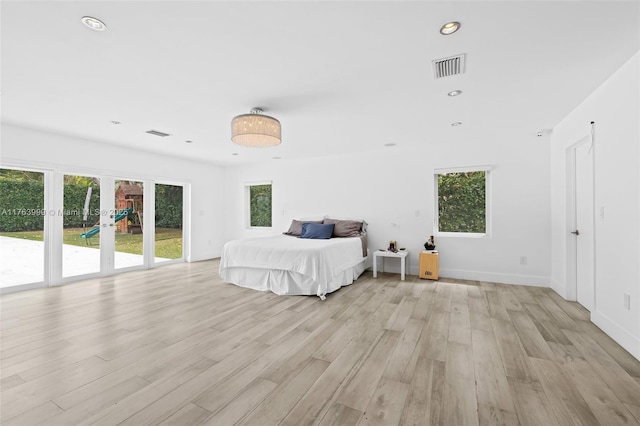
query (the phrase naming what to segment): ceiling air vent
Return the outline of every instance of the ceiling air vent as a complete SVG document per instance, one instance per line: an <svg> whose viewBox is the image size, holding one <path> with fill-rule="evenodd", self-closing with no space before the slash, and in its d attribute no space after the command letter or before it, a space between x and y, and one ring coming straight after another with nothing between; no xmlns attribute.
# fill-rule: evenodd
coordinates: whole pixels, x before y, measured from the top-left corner
<svg viewBox="0 0 640 426"><path fill-rule="evenodd" d="M461 54L454 56L450 57L436 60L433 61L434 75L435 79L461 74L465 72L465 62L466 54Z"/></svg>
<svg viewBox="0 0 640 426"><path fill-rule="evenodd" d="M150 130L145 133L158 136L162 137L166 137L171 135L169 134L155 130Z"/></svg>

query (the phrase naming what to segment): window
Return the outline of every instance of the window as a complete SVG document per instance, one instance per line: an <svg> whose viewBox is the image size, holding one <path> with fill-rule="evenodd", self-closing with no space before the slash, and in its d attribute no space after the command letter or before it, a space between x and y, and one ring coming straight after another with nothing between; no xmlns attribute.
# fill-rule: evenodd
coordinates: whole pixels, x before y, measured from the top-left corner
<svg viewBox="0 0 640 426"><path fill-rule="evenodd" d="M258 183L256 184L247 184L249 220L249 227L272 227L272 183Z"/></svg>
<svg viewBox="0 0 640 426"><path fill-rule="evenodd" d="M49 213L45 208L45 195L49 190L44 188L47 184L44 173L36 171L0 168L0 241L0 256L3 260L0 265L0 288L39 283L45 280L44 254L45 250L45 216Z"/></svg>
<svg viewBox="0 0 640 426"><path fill-rule="evenodd" d="M489 181L490 167L474 167L470 168L444 169L435 169L435 198L436 202L435 223L436 233L440 235L458 236L474 236L481 237L489 235Z"/></svg>
<svg viewBox="0 0 640 426"><path fill-rule="evenodd" d="M154 257L156 263L168 261L172 259L183 259L183 186L179 185L164 184L156 183L155 186L155 252Z"/></svg>

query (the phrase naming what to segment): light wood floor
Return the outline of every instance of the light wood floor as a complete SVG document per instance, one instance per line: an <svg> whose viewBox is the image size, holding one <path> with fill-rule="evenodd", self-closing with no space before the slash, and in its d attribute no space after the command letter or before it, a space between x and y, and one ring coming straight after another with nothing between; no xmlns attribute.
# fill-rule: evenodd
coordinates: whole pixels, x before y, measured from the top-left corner
<svg viewBox="0 0 640 426"><path fill-rule="evenodd" d="M494 425L640 424L640 363L588 321L588 313L576 303L568 303L548 289L475 282L422 281L413 276L400 283L398 274L382 274L375 280L368 271L359 280L322 300L316 297L282 297L225 284L217 277L218 260L173 266L52 288L2 296L1 374L2 398L2 425L145 425L149 424L336 425L374 424L383 425Z"/></svg>

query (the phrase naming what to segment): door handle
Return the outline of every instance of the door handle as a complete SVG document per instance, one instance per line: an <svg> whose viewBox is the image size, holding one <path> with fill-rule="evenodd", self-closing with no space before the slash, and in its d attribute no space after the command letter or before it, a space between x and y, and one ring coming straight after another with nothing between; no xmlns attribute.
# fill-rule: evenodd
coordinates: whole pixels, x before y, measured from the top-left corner
<svg viewBox="0 0 640 426"><path fill-rule="evenodd" d="M580 235L579 230L575 230L577 231L572 231L571 234L573 234L577 236L578 236Z"/></svg>

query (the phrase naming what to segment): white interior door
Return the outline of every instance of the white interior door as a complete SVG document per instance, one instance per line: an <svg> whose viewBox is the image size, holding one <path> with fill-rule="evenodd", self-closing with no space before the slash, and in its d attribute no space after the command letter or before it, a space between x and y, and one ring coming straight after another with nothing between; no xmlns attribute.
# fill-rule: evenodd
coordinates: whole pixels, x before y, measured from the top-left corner
<svg viewBox="0 0 640 426"><path fill-rule="evenodd" d="M587 309L591 311L594 306L594 265L595 261L594 226L594 171L593 150L591 150L591 140L575 147L575 182L576 242L576 279L577 289L576 300Z"/></svg>

